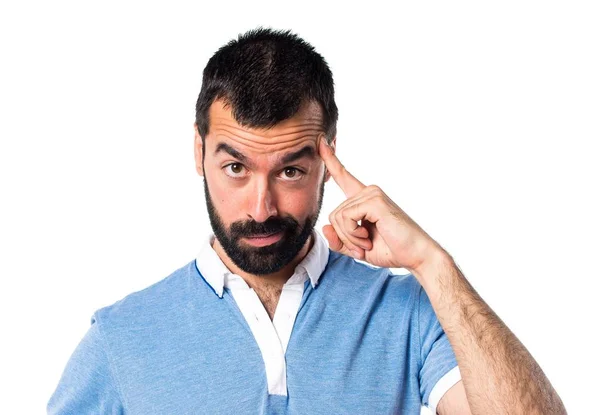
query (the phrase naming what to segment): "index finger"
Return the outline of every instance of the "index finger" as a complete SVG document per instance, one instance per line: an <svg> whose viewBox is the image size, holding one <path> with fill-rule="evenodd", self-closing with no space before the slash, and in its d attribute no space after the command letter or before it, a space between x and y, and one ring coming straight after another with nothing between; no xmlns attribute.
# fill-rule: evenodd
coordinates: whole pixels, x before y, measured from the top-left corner
<svg viewBox="0 0 600 415"><path fill-rule="evenodd" d="M326 167L335 181L345 194L347 198L352 197L366 187L366 186L350 173L346 169L339 160L333 151L333 150L326 142L326 137L321 136L319 144L319 154L325 163Z"/></svg>

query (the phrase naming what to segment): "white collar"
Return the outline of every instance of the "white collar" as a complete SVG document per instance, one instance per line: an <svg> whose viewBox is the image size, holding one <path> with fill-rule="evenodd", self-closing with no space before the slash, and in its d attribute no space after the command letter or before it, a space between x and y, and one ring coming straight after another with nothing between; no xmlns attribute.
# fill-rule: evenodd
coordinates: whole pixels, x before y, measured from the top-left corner
<svg viewBox="0 0 600 415"><path fill-rule="evenodd" d="M212 247L214 239L214 234L210 233L206 238L202 247L196 258L196 266L201 275L219 297L223 298L223 291L227 283L226 277L235 275L228 269ZM327 243L324 239L317 231L313 230L313 245L308 253L296 267L294 274L286 283L286 285L300 282L298 277L307 274L314 289L318 283L320 277L328 262L329 254L329 249ZM303 278L301 282L306 281Z"/></svg>

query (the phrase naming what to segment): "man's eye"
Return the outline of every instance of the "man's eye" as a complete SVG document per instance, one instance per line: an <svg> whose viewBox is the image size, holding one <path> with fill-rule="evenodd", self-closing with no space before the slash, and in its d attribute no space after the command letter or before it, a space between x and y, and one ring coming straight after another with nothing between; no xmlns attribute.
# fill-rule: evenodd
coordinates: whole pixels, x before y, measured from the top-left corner
<svg viewBox="0 0 600 415"><path fill-rule="evenodd" d="M226 174L232 177L241 177L244 173L245 167L240 163L233 163L229 164L224 167L225 171Z"/></svg>
<svg viewBox="0 0 600 415"><path fill-rule="evenodd" d="M292 181L301 179L304 175L304 172L296 168L292 167L286 167L282 172L283 178L287 180L291 180Z"/></svg>

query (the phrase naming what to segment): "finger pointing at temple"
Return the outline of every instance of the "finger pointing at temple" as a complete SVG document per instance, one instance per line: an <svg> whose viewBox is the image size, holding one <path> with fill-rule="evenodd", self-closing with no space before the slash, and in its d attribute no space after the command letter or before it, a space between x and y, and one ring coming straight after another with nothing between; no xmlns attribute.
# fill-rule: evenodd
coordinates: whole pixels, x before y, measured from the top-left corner
<svg viewBox="0 0 600 415"><path fill-rule="evenodd" d="M347 198L352 197L366 187L366 186L345 169L333 151L333 150L327 143L325 137L321 136L319 143L319 154L325 163L327 169L335 181L345 194Z"/></svg>

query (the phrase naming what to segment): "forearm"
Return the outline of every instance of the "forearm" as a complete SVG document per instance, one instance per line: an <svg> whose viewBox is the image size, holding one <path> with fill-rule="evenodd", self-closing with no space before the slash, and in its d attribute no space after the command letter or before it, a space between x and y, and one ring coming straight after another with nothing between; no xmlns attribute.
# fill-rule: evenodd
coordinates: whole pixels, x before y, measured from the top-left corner
<svg viewBox="0 0 600 415"><path fill-rule="evenodd" d="M425 290L440 322L454 350L461 373L468 401L473 414L565 414L566 411L559 397L539 366L524 346L487 304L482 299L466 279L449 255L439 253L436 259L426 264L420 269L413 272Z"/></svg>

